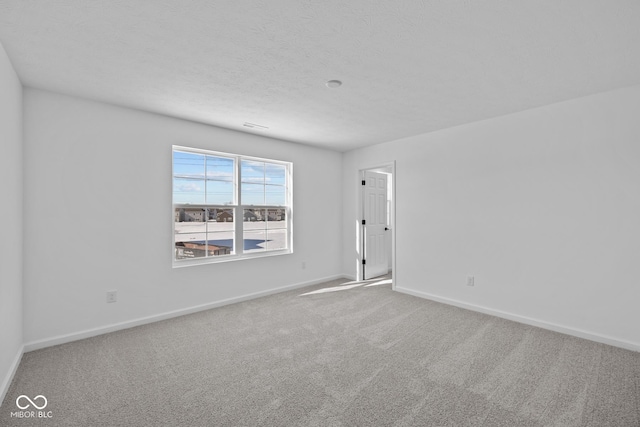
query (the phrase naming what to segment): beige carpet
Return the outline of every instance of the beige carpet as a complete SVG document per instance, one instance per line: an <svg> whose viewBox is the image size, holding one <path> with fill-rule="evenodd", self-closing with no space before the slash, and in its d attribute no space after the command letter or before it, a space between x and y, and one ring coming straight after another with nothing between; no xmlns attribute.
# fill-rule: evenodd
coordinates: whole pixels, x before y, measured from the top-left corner
<svg viewBox="0 0 640 427"><path fill-rule="evenodd" d="M640 354L393 292L386 280L355 284L337 281L245 302L25 354L0 411L0 426L471 426L626 426L640 426ZM51 419L12 419L19 395L47 397Z"/></svg>

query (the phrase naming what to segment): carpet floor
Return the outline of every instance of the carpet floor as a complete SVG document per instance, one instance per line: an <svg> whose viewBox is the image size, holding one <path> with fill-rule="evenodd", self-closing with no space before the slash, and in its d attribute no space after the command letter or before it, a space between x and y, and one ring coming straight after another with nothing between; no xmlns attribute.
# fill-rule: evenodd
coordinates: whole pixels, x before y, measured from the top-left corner
<svg viewBox="0 0 640 427"><path fill-rule="evenodd" d="M25 354L0 410L0 426L502 426L508 427L527 426L640 426L640 354L391 291L390 279L358 283L338 280L35 351ZM20 396L46 396L50 418L15 418L16 400Z"/></svg>

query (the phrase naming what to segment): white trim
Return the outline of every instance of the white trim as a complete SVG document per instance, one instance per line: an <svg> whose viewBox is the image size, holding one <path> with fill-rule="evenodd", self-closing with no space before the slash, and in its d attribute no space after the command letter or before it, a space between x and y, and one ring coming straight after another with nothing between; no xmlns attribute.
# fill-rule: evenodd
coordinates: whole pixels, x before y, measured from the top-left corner
<svg viewBox="0 0 640 427"><path fill-rule="evenodd" d="M7 374L0 385L0 405L2 404L12 382L16 372L18 368L22 357L25 351L24 345L21 345Z"/></svg>
<svg viewBox="0 0 640 427"><path fill-rule="evenodd" d="M133 327L181 316L227 305L241 302L265 296L329 281L346 277L341 274L309 281L239 296L205 304L190 307L127 321L86 330L25 343L24 348L24 352L28 352L57 345L79 340Z"/></svg>
<svg viewBox="0 0 640 427"><path fill-rule="evenodd" d="M363 217L364 207L362 197L362 186L360 182L364 177L364 171L380 169L391 169L392 183L391 206L391 222L390 220L391 230L392 262L391 268L392 290L396 290L396 201L396 159L368 167L363 167L358 170L358 191L357 189L358 205L356 222L358 225ZM357 251L358 255L356 273L356 280L361 280L363 277L361 268L362 266L361 228L358 226L357 232L359 237L357 244Z"/></svg>
<svg viewBox="0 0 640 427"><path fill-rule="evenodd" d="M178 151L188 153L193 153L217 156L231 159L241 157L241 158L253 161L262 162L278 163L284 165L288 164L293 162L285 160L281 160L259 157L248 155L236 153L223 152L207 149L198 148L190 146L172 145L172 149Z"/></svg>
<svg viewBox="0 0 640 427"><path fill-rule="evenodd" d="M281 160L269 159L239 154L228 153L176 145L172 145L171 169L172 183L175 178L175 153L194 154L205 156L213 156L233 161L233 203L229 204L189 203L175 203L173 184L172 185L172 217L171 221L172 227L171 234L174 240L171 246L172 254L172 268L190 267L197 265L202 265L269 256L293 254L293 162ZM220 256L207 256L189 259L176 259L175 232L175 217L176 209L206 209L212 207L218 207L222 209L233 209L235 218L240 220L233 223L234 233L234 244L233 253ZM244 227L243 223L244 209L286 209L286 242L287 246L285 249L267 250L257 252L245 253L242 245ZM280 165L285 168L285 182L284 187L286 191L284 205L273 205L263 204L257 205L245 204L242 199L242 161L250 161ZM205 175L202 179L205 187L205 195L208 179L205 161L204 166ZM205 230L205 240L208 241L208 232ZM265 223L265 233L268 225ZM267 185L265 180L265 191Z"/></svg>
<svg viewBox="0 0 640 427"><path fill-rule="evenodd" d="M237 261L258 258L263 258L273 256L289 255L293 254L293 251L288 249L284 249L282 250L277 250L269 251L238 255L224 255L213 257L209 257L192 259L174 260L174 264L172 268L179 268L220 263Z"/></svg>
<svg viewBox="0 0 640 427"><path fill-rule="evenodd" d="M635 343L607 336L557 324L498 310L485 307L427 293L406 288L396 287L396 291L410 295L474 311L541 328L577 337L633 351L640 352L640 343Z"/></svg>

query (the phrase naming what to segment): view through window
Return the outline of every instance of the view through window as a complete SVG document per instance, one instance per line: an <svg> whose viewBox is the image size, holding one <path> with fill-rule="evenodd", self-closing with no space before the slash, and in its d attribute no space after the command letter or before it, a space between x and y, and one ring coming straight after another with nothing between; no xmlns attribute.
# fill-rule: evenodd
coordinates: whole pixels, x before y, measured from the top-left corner
<svg viewBox="0 0 640 427"><path fill-rule="evenodd" d="M173 151L174 261L198 260L202 262L291 252L291 163L174 146Z"/></svg>

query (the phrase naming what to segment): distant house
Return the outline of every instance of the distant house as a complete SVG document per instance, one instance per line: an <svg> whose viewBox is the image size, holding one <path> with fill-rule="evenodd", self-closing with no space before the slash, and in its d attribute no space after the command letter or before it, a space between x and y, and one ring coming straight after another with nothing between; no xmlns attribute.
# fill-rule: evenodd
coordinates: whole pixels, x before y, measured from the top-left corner
<svg viewBox="0 0 640 427"><path fill-rule="evenodd" d="M219 222L233 222L233 215L230 210L222 210L224 211L218 213L216 217L216 221Z"/></svg>
<svg viewBox="0 0 640 427"><path fill-rule="evenodd" d="M258 215L253 210L247 209L244 212L244 221L256 221L260 220Z"/></svg>
<svg viewBox="0 0 640 427"><path fill-rule="evenodd" d="M281 221L285 220L285 213L284 209L271 209L269 210L268 211L268 221Z"/></svg>
<svg viewBox="0 0 640 427"><path fill-rule="evenodd" d="M205 209L199 208L181 208L176 210L175 219L176 222L205 222Z"/></svg>
<svg viewBox="0 0 640 427"><path fill-rule="evenodd" d="M201 242L176 242L175 246L176 248L176 256L178 259L193 258L198 258L206 256L212 256L227 255L231 253L231 248L227 246L215 245L206 245Z"/></svg>

